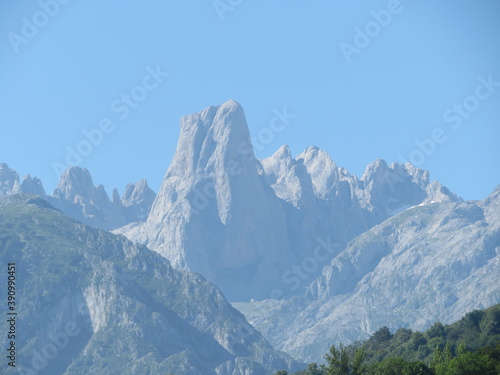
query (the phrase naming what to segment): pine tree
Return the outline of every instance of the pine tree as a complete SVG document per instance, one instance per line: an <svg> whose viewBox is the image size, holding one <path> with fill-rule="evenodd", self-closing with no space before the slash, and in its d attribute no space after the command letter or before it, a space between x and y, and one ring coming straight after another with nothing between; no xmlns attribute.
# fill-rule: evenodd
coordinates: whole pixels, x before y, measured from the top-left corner
<svg viewBox="0 0 500 375"><path fill-rule="evenodd" d="M330 354L326 354L325 358L328 364L327 371L327 375L349 375L350 364L350 360L348 352L346 347L341 343L338 351L335 346L336 345L332 345L330 349Z"/></svg>
<svg viewBox="0 0 500 375"><path fill-rule="evenodd" d="M362 347L356 349L354 355L352 362L353 375L361 375L365 373L366 367L365 363L366 355L365 349Z"/></svg>

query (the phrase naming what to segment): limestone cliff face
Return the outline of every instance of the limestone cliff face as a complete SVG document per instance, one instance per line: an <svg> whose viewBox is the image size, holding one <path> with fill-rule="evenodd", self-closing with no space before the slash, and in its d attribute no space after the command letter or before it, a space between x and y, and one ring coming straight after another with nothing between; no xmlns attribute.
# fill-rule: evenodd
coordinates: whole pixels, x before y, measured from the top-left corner
<svg viewBox="0 0 500 375"><path fill-rule="evenodd" d="M68 218L38 197L26 195L11 195L0 199L0 263L16 262L19 279L17 290L19 313L17 325L20 333L17 342L18 354L18 368L9 373L18 373L19 367L26 373L61 375L157 374L202 375L267 375L281 369L298 370L298 364L285 354L277 351L230 305L220 291L199 274L174 270L166 259L142 246L135 245L123 237L88 227ZM1 337L6 337L6 324L0 328ZM1 306L0 313L5 314L5 306Z"/></svg>
<svg viewBox="0 0 500 375"><path fill-rule="evenodd" d="M287 357L275 352L227 303L222 293L231 301L261 300L236 305L272 344L305 361L320 360L330 344L364 338L383 325L424 329L435 321L451 322L471 310L500 302L498 281L500 240L499 189L482 202L465 202L436 181L431 181L429 172L412 166L375 160L359 178L336 164L327 153L313 145L294 157L287 145L262 161L255 158L243 109L237 102L229 101L183 118L176 152L157 195L142 181L127 186L121 199L116 189L110 199L102 186L95 186L87 169L72 167L64 173L52 197L45 194L40 180L27 176L21 181L15 171L0 163L0 203L15 199L17 193L32 193L44 198L29 198L41 207L54 207L84 224L122 234L135 243L149 247L155 253L104 232L97 232L78 224L78 236L70 231L71 242L62 239L56 244L74 250L73 240L92 244L74 258L63 258L72 251L53 254L54 259L67 259L54 269L74 270L80 262L88 279L54 276L47 281L60 283L38 288L40 295L54 287L62 294L48 298L55 303L50 313L58 318L50 323L60 330L62 322L77 321L88 335L81 335L74 353L85 350L101 359L125 352L119 361L137 366L152 362L151 372L175 369L187 374L258 374L276 365L293 366ZM29 247L21 235L5 242L12 248L33 250L32 269L42 256L34 250L46 247ZM131 348L109 346L101 356L98 345L114 341L115 331ZM40 349L47 343L43 329L34 339ZM82 305L88 320L78 320L76 305ZM145 358L140 345L155 347ZM165 344L164 335L173 335L175 344ZM85 355L76 362L78 366L88 365ZM38 309L49 301L33 299ZM199 272L210 281L195 275L185 271ZM151 321L152 326L142 327L141 321ZM157 289L160 278L167 289ZM190 344L200 341L203 348ZM41 270L53 269L48 263ZM36 239L52 236L48 232ZM78 289L66 288L77 283ZM44 220L34 219L38 225Z"/></svg>
<svg viewBox="0 0 500 375"><path fill-rule="evenodd" d="M451 323L472 310L486 308L500 302L500 285L497 280L500 270L500 186L484 201L448 202L425 204L410 208L390 218L354 239L349 245L324 268L320 277L311 284L304 295L288 301L270 301L237 305L240 310L245 312L248 319L255 326L277 347L304 361L320 360L331 344L366 338L381 327L386 325L393 329L404 327L419 330L427 329L436 321Z"/></svg>
<svg viewBox="0 0 500 375"><path fill-rule="evenodd" d="M235 101L229 101L218 107L211 107L182 119L180 135L176 152L146 223L127 226L116 231L139 243L145 244L170 260L175 267L199 272L218 285L232 301L290 296L300 294L305 286L318 276L327 262L323 255L318 259L318 248L327 243L328 257L334 256L353 238L398 212L413 205L435 201L460 201L457 197L437 182L430 183L428 172L406 165L395 164L388 166L382 159L370 164L361 179L349 174L347 170L336 165L327 153L315 147L310 147L294 158L286 145L270 157L260 161L255 158L243 109ZM300 273L300 281L293 272L298 268L307 268Z"/></svg>
<svg viewBox="0 0 500 375"><path fill-rule="evenodd" d="M347 245L349 241L390 217L412 206L437 202L457 202L462 201L438 182L431 182L428 172L414 167L395 163L389 166L383 159L369 164L361 179L338 166L327 153L312 145L294 158L286 145L273 155L260 161L255 158L243 108L231 100L217 107L211 107L183 118L176 152L157 196L147 185L145 180L127 186L122 198L115 189L110 200L102 185L95 186L88 170L73 166L63 173L59 185L51 196L46 196L40 181L27 176L21 183L17 174L5 165L0 165L0 195L26 192L40 195L69 216L94 227L124 234L134 242L146 245L169 260L175 268L199 272L220 287L231 301L288 297L301 294L306 286L320 275L322 268Z"/></svg>
<svg viewBox="0 0 500 375"><path fill-rule="evenodd" d="M269 292L267 283L271 274L275 272L274 263L282 262L287 264L294 259L287 237L286 213L281 203L259 173L260 162L254 157L250 142L250 137L242 108L233 100L219 107L211 107L199 113L183 118L181 124L181 132L176 153L146 222L126 233L133 240L147 245L170 260L175 267L187 269L201 273L221 287L230 298L242 295L264 295Z"/></svg>

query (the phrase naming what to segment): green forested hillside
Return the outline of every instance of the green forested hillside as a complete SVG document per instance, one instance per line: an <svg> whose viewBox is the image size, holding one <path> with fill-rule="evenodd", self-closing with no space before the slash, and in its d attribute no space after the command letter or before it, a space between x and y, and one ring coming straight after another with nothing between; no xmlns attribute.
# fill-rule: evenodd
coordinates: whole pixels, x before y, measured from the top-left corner
<svg viewBox="0 0 500 375"><path fill-rule="evenodd" d="M371 336L368 340L347 346L340 345L331 347L329 353L325 355L326 365L310 364L306 370L295 373L295 375L359 375L364 374L373 375L500 375L500 305L496 305L485 310L478 310L468 313L461 320L449 325L444 325L438 322L424 332L414 331L402 328L393 333L386 327L382 327ZM281 371L276 375L284 375L288 373Z"/></svg>
<svg viewBox="0 0 500 375"><path fill-rule="evenodd" d="M244 374L267 375L280 368L299 369L299 365L284 353L273 350L270 344L232 307L219 290L200 275L174 269L165 258L143 246L135 245L124 237L89 227L69 218L39 197L24 194L0 197L0 264L5 266L3 279L7 282L7 265L14 265L10 285L14 304L8 305L5 300L0 305L0 315L5 318L5 324L0 324L0 336L3 340L9 336L14 343L2 347L5 354L0 369L0 375L20 374L39 375L153 375L211 375L232 373L235 366ZM16 313L15 324L7 324L7 306L13 307ZM12 364L6 365L7 353Z"/></svg>

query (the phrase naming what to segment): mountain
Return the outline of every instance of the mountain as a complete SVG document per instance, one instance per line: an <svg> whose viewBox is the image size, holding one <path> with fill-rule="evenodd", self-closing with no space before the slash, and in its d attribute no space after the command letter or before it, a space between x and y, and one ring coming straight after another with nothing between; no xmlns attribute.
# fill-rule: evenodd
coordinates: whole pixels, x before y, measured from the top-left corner
<svg viewBox="0 0 500 375"><path fill-rule="evenodd" d="M294 158L286 145L270 157L259 161L255 157L243 109L239 104L231 100L218 107L210 107L198 113L182 117L180 135L176 152L146 222L128 225L115 231L138 243L146 245L170 260L174 267L199 272L220 287L231 301L288 297L300 294L303 288L318 276L330 257L337 255L351 239L398 212L414 205L445 201L458 202L462 200L437 182L430 182L429 173L410 165L393 164L389 167L384 160L377 160L368 166L362 178L352 175L345 169L337 166L327 153L315 147L310 147Z"/></svg>
<svg viewBox="0 0 500 375"><path fill-rule="evenodd" d="M38 195L46 200L69 216L95 228L109 230L118 228L133 222L145 220L157 195L148 187L146 180L142 180L136 183L127 185L123 198L119 197L117 191L113 191L113 200L110 200L102 185L95 186L88 170L80 167L70 167L62 174L58 185L51 196L46 194L41 181L37 178L31 178L28 174L20 182L18 174L4 163L0 163L0 197L18 193L26 193Z"/></svg>
<svg viewBox="0 0 500 375"><path fill-rule="evenodd" d="M85 168L72 167L62 174L59 185L51 196L46 195L39 180L28 176L21 182L18 175L4 164L0 164L0 195L10 199L20 192L36 194L67 215L89 226L112 231L156 252L155 262L170 264L182 276L187 271L200 273L220 290L275 347L305 361L318 360L332 343L366 338L382 325L423 329L437 320L447 323L473 309L486 307L499 302L498 266L499 242L499 188L483 201L464 201L438 182L430 180L429 173L410 164L388 163L379 159L368 165L361 178L336 164L328 153L313 145L294 157L288 146L283 146L270 157L260 160L255 157L243 108L233 100L182 118L177 149L157 195L148 187L145 180L127 186L121 199L116 188L110 200L102 185L95 186L89 172ZM203 362L196 356L182 359L198 370ZM274 363L275 355L268 361L252 353L252 363ZM216 352L217 362L214 369L221 364L225 352ZM235 358L246 357L240 352L228 350ZM118 308L111 301L107 307L111 312ZM146 345L156 348L162 346L155 341ZM202 300L199 309L213 302ZM149 263L141 269L152 270ZM155 271L155 279L164 271ZM182 295L186 299L194 289ZM119 333L121 327L111 329Z"/></svg>
<svg viewBox="0 0 500 375"><path fill-rule="evenodd" d="M0 163L0 196L4 196L10 194L23 193L21 192L34 194L43 197L46 195L41 182L38 178L31 178L30 174L23 177L22 181L20 181L19 176L15 171L10 169L6 163Z"/></svg>
<svg viewBox="0 0 500 375"><path fill-rule="evenodd" d="M388 219L352 240L343 252L332 259L330 264L322 270L321 276L311 283L303 295L286 301L267 300L258 302L234 304L261 333L277 348L291 354L298 359L306 361L320 361L331 344L347 343L366 338L378 328L385 326L395 329L401 327L421 330L429 328L436 320L447 324L456 320L469 311L485 308L500 302L500 284L498 280L500 273L500 186L484 201L446 202L419 205L408 209Z"/></svg>
<svg viewBox="0 0 500 375"><path fill-rule="evenodd" d="M281 368L296 370L300 368L289 356L273 349L254 328L249 325L241 314L231 306L216 287L197 274L175 270L166 259L142 246L135 245L123 237L89 227L69 218L39 197L25 194L16 194L0 198L0 264L15 263L17 320L17 369L4 370L6 375L22 372L26 374L75 375L83 374L128 375L156 374L197 375L267 375ZM7 324L1 324L0 335L5 340L2 348L7 349ZM7 317L6 304L0 306L0 314Z"/></svg>
<svg viewBox="0 0 500 375"><path fill-rule="evenodd" d="M144 179L134 184L127 184L126 188L121 200L122 204L130 210L133 215L141 220L145 220L149 214L153 203L156 197L156 193L148 187L146 179ZM112 200L116 202L121 198L117 197Z"/></svg>
<svg viewBox="0 0 500 375"><path fill-rule="evenodd" d="M231 100L218 107L211 107L182 119L180 136L176 153L157 196L147 185L145 180L127 186L121 199L115 188L111 200L101 184L95 187L88 169L72 166L62 174L59 184L52 195L46 195L40 180L26 176L21 183L17 173L0 163L0 196L23 192L39 195L69 216L93 227L126 235L132 241L146 245L170 260L174 267L201 273L221 288L231 301L288 297L300 294L302 289L318 276L330 257L337 255L353 238L400 211L417 204L446 201L457 202L462 200L437 182L431 182L428 172L414 167L395 163L389 166L382 159L369 164L361 179L336 165L327 153L313 146L293 158L288 147L284 146L270 157L259 161L255 157L243 109L239 104Z"/></svg>

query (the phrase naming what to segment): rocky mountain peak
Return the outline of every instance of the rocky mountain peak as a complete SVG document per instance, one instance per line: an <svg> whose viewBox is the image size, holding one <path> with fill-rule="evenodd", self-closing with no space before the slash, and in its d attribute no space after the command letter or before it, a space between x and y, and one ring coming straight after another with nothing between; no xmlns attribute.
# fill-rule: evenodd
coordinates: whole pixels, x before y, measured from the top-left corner
<svg viewBox="0 0 500 375"><path fill-rule="evenodd" d="M76 196L87 197L93 197L96 189L89 171L85 168L74 166L69 168L62 174L58 185L54 192L54 197L63 197L68 200L73 200Z"/></svg>
<svg viewBox="0 0 500 375"><path fill-rule="evenodd" d="M243 109L237 102L231 100L218 107L211 106L200 112L185 116L181 120L181 130L177 148L172 164L169 170L170 174L183 172L183 174L188 175L197 170L203 169L212 170L222 166L230 167L229 163L236 162L242 167L255 159L251 145L250 136Z"/></svg>
<svg viewBox="0 0 500 375"><path fill-rule="evenodd" d="M150 211L156 197L156 193L152 190L149 187L146 179L142 179L134 184L127 184L125 191L122 197L121 201L125 207L129 207L133 212L136 216L142 220L146 219Z"/></svg>
<svg viewBox="0 0 500 375"><path fill-rule="evenodd" d="M306 168L311 177L312 183L319 197L323 199L329 199L332 189L338 182L340 178L339 168L328 153L320 149L316 146L310 146L296 157L297 161L303 164Z"/></svg>
<svg viewBox="0 0 500 375"><path fill-rule="evenodd" d="M22 181L20 183L19 176L16 171L9 168L7 164L3 163L0 163L0 196L11 195L9 194L27 193L42 196L40 197L45 197L45 191L40 180L36 177L32 178L29 174L23 177Z"/></svg>
<svg viewBox="0 0 500 375"><path fill-rule="evenodd" d="M282 175L294 165L296 164L295 160L292 157L290 149L286 144L279 149L271 156L260 161L263 168L263 173L268 176L272 177L268 180L271 184L276 182L277 175Z"/></svg>
<svg viewBox="0 0 500 375"><path fill-rule="evenodd" d="M225 224L230 220L234 199L239 189L246 189L259 183L258 163L254 155L247 123L242 107L235 101L231 100L218 107L211 107L192 115L184 116L181 120L181 132L173 162L169 168L159 193L159 199L153 208L157 206L162 210L169 206L175 197L189 193L181 186L201 185L195 189L208 190L200 195L192 191L189 200L195 211L205 203L199 204L198 200L205 201L215 195L220 221Z"/></svg>
<svg viewBox="0 0 500 375"><path fill-rule="evenodd" d="M229 101L217 107L209 107L202 111L182 118L180 136L176 152L148 217L145 223L125 227L117 231L140 243L146 244L167 258L176 267L201 273L221 287L231 300L242 300L252 298L269 298L274 290L274 295L296 295L305 285L304 280L318 275L322 266L314 257L319 242L328 244L329 255L333 256L353 238L398 212L433 198L441 200L454 199L440 184L429 184L429 175L425 171L396 164L389 166L381 159L370 164L361 180L338 167L329 154L316 146L311 146L293 159L289 146L283 146L271 156L260 161L255 158L243 109L236 101ZM315 260L303 266L309 270L307 275L293 270L305 260Z"/></svg>
<svg viewBox="0 0 500 375"><path fill-rule="evenodd" d="M389 168L385 160L381 159L376 159L375 161L369 164L368 164L362 177L361 180L365 181L369 181L373 180L377 178L383 178L388 173L389 169Z"/></svg>
<svg viewBox="0 0 500 375"><path fill-rule="evenodd" d="M291 151L288 145L282 145L272 156L272 158L278 160L287 160L287 161L292 159L292 156Z"/></svg>
<svg viewBox="0 0 500 375"><path fill-rule="evenodd" d="M14 187L19 180L19 176L14 170L10 169L8 165L4 163L0 163L0 196L8 195L12 193Z"/></svg>
<svg viewBox="0 0 500 375"><path fill-rule="evenodd" d="M46 195L44 188L40 179L36 177L32 178L29 174L25 176L24 176L20 184L18 189L16 189L15 193L28 193L36 195L38 195L41 197L45 197Z"/></svg>

